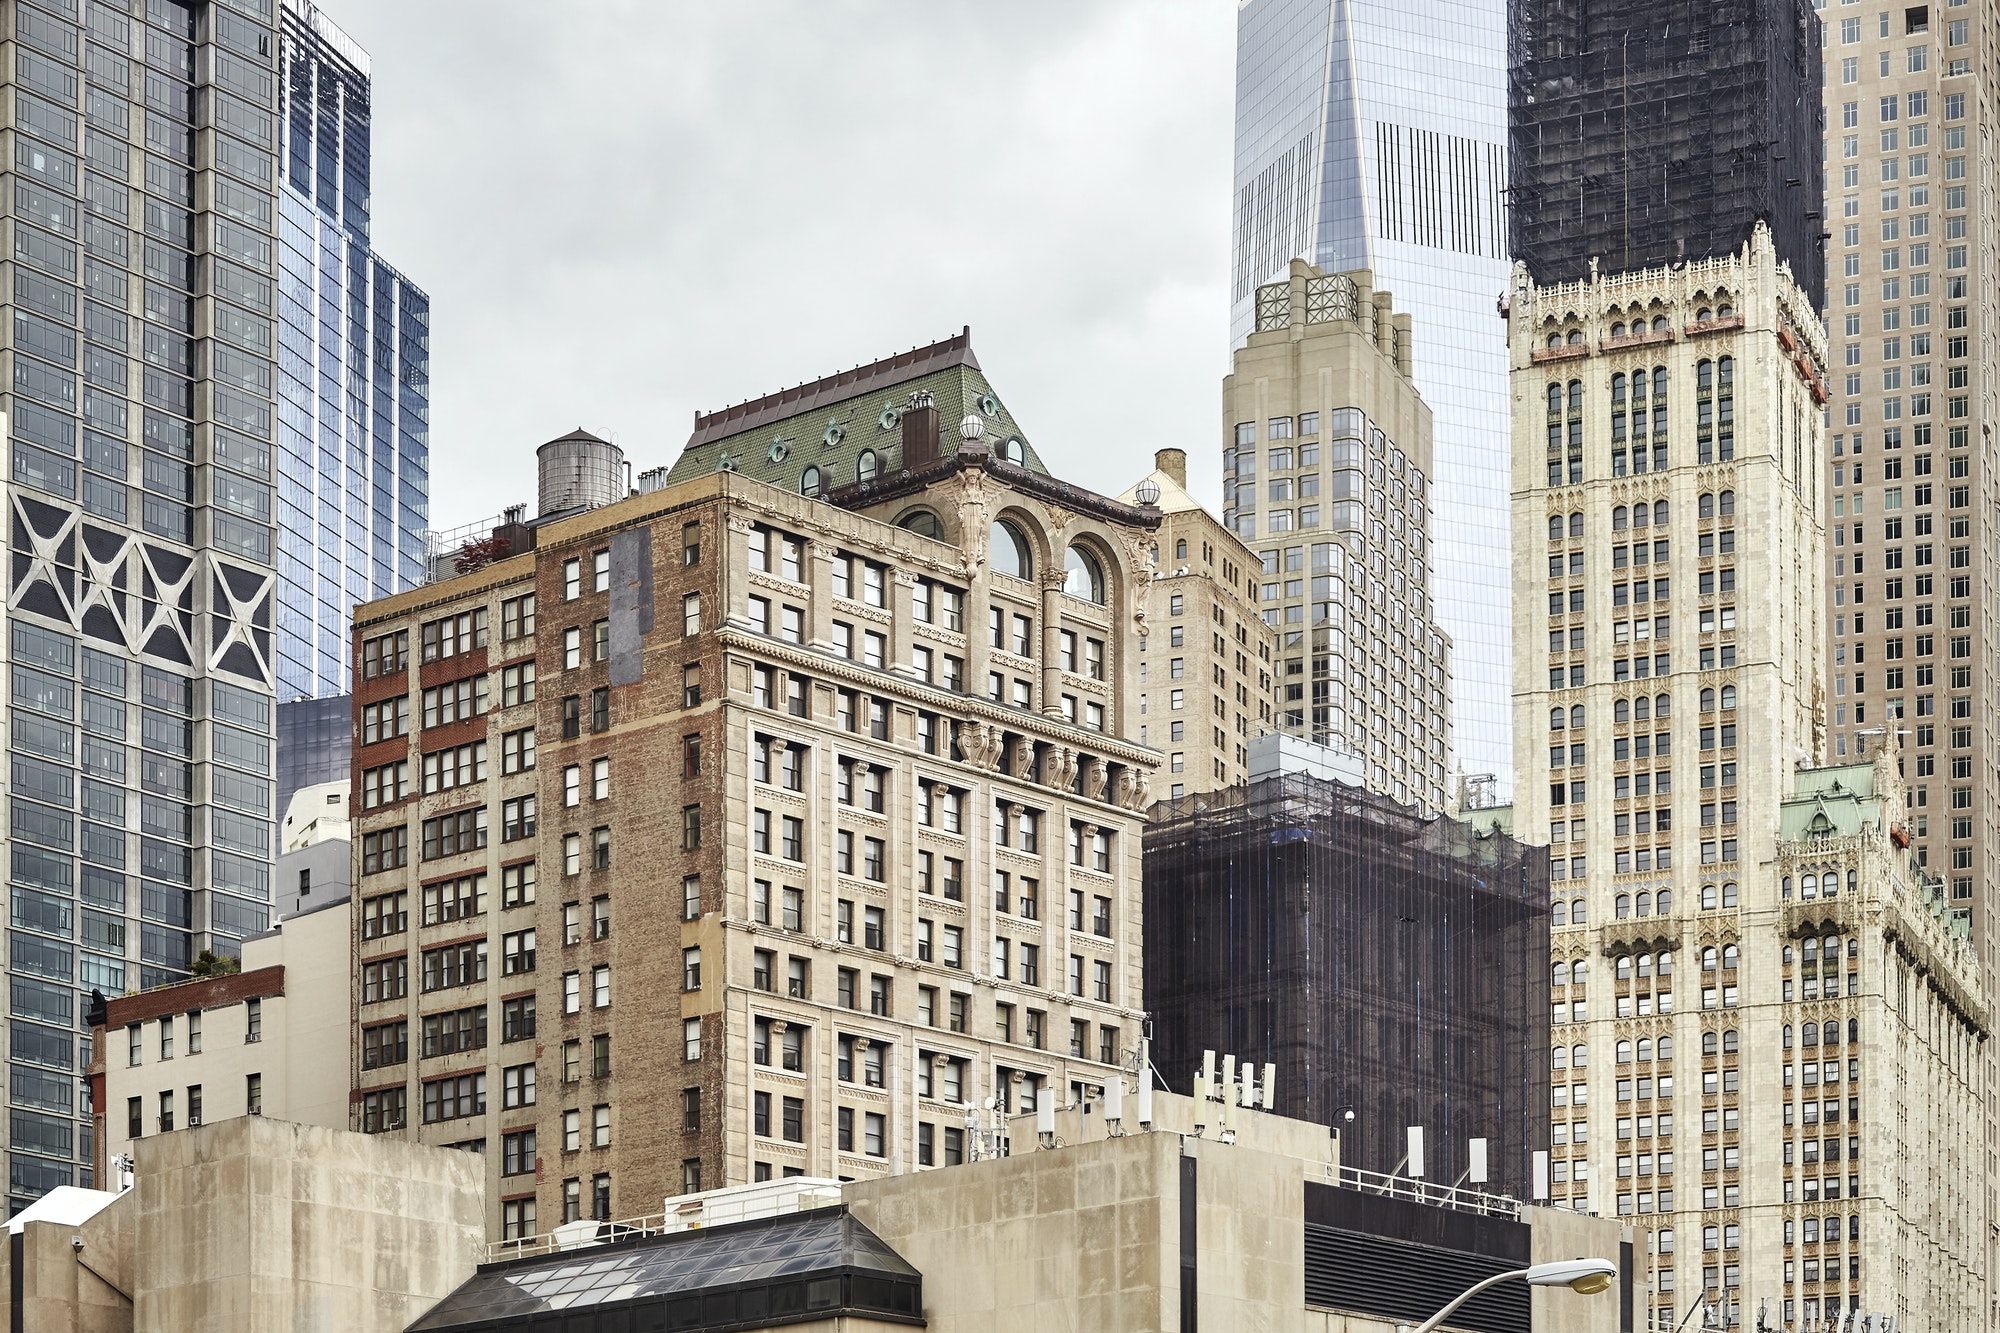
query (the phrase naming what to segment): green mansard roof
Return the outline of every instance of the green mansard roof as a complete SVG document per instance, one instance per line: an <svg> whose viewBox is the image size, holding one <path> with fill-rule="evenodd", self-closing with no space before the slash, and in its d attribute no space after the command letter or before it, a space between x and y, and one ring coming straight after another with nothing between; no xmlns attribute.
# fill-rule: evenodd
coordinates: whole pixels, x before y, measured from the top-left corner
<svg viewBox="0 0 2000 1333"><path fill-rule="evenodd" d="M693 433L665 479L669 485L724 468L799 493L807 467L819 468L821 492L855 483L863 452L874 452L877 477L890 477L903 468L901 414L916 393L929 393L938 414L941 454L955 454L959 441L958 423L969 415L982 417L984 442L996 455L1045 475L1047 470L982 371L971 346L969 325L958 336L711 413L695 415Z"/></svg>

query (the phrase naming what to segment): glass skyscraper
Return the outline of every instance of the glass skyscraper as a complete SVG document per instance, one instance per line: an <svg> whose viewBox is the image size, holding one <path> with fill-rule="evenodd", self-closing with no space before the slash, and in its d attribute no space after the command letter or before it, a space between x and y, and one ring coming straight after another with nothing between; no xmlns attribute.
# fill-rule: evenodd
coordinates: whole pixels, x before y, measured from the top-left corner
<svg viewBox="0 0 2000 1333"><path fill-rule="evenodd" d="M279 339L277 692L281 700L338 696L349 688L348 624L352 606L422 583L428 510L428 297L370 249L370 90L369 56L308 0L283 0L279 236L280 306Z"/></svg>
<svg viewBox="0 0 2000 1333"><path fill-rule="evenodd" d="M6 0L0 76L11 143L0 188L10 238L0 402L9 439L8 514L8 997L9 1200L14 1209L58 1184L90 1182L90 1109L79 1094L90 992L114 995L182 978L201 949L225 953L268 923L271 874L275 583L272 518L276 401L277 21L272 0Z"/></svg>
<svg viewBox="0 0 2000 1333"><path fill-rule="evenodd" d="M1451 711L1453 764L1469 775L1494 774L1502 794L1511 786L1511 692L1508 358L1505 327L1496 310L1510 270L1506 228L1507 80L1504 0L1436 0L1416 7L1377 0L1250 0L1239 7L1231 344L1240 347L1254 327L1256 288L1284 278L1295 256L1330 274L1366 268L1413 320L1415 380L1434 415L1433 588L1438 621L1452 639Z"/></svg>

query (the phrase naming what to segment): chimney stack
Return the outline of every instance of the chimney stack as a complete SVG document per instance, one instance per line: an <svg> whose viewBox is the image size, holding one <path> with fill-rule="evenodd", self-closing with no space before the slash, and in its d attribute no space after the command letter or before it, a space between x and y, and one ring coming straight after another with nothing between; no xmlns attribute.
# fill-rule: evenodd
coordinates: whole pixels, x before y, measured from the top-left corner
<svg viewBox="0 0 2000 1333"><path fill-rule="evenodd" d="M1175 448L1164 448L1156 451L1155 458L1156 470L1166 475L1185 490L1187 483L1186 467L1187 457L1185 450Z"/></svg>
<svg viewBox="0 0 2000 1333"><path fill-rule="evenodd" d="M931 394L926 390L914 393L902 416L902 467L906 470L914 470L936 461L940 456L939 418Z"/></svg>

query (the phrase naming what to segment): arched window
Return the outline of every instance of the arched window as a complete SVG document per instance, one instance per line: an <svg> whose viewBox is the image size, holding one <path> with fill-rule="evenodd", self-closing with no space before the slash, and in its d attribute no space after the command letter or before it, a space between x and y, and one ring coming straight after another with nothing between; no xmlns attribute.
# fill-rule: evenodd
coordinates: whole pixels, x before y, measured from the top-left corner
<svg viewBox="0 0 2000 1333"><path fill-rule="evenodd" d="M1722 884L1721 899L1722 907L1726 909L1736 907L1738 903L1738 885L1732 881Z"/></svg>
<svg viewBox="0 0 2000 1333"><path fill-rule="evenodd" d="M856 480L862 483L875 479L878 474L879 467L877 454L872 450L863 450L858 457L856 465Z"/></svg>
<svg viewBox="0 0 2000 1333"><path fill-rule="evenodd" d="M1572 729L1581 730L1585 725L1585 709L1583 705L1578 704L1571 707L1570 725Z"/></svg>
<svg viewBox="0 0 2000 1333"><path fill-rule="evenodd" d="M1551 1068L1556 1069L1563 1069L1567 1068L1568 1052L1567 1047L1559 1045L1552 1048L1551 1055Z"/></svg>
<svg viewBox="0 0 2000 1333"><path fill-rule="evenodd" d="M1631 979L1632 969L1632 964L1630 956L1620 955L1614 962L1614 978L1621 981Z"/></svg>
<svg viewBox="0 0 2000 1333"><path fill-rule="evenodd" d="M1640 1038L1637 1043L1636 1059L1643 1063L1652 1061L1653 1055L1653 1041L1649 1038Z"/></svg>
<svg viewBox="0 0 2000 1333"><path fill-rule="evenodd" d="M1718 1037L1716 1033L1711 1031L1705 1031L1702 1035L1702 1054L1707 1055L1715 1055L1718 1051Z"/></svg>
<svg viewBox="0 0 2000 1333"><path fill-rule="evenodd" d="M1697 310L1696 319L1698 323L1704 323L1709 321L1711 317L1711 312L1707 307L1703 307Z"/></svg>
<svg viewBox="0 0 2000 1333"><path fill-rule="evenodd" d="M1657 956L1656 971L1661 978L1671 975L1673 965L1671 952L1663 952Z"/></svg>
<svg viewBox="0 0 2000 1333"><path fill-rule="evenodd" d="M1622 320L1613 323L1610 333L1611 338L1623 338L1626 333L1626 326ZM1614 382L1622 382L1623 376L1614 376ZM1622 383L1618 385L1622 389Z"/></svg>
<svg viewBox="0 0 2000 1333"><path fill-rule="evenodd" d="M944 531L942 523L936 514L926 509L918 509L907 514L900 519L897 526L924 536L936 539L943 539Z"/></svg>
<svg viewBox="0 0 2000 1333"><path fill-rule="evenodd" d="M1552 966L1551 983L1552 987L1563 987L1567 985L1568 979L1568 968L1566 964L1558 962Z"/></svg>
<svg viewBox="0 0 2000 1333"><path fill-rule="evenodd" d="M1720 707L1725 710L1730 710L1736 708L1736 687L1732 685L1726 685L1721 688L1720 697Z"/></svg>
<svg viewBox="0 0 2000 1333"><path fill-rule="evenodd" d="M1650 701L1647 697L1642 695L1633 700L1635 720L1644 721L1650 717Z"/></svg>
<svg viewBox="0 0 2000 1333"><path fill-rule="evenodd" d="M1721 963L1723 970L1734 970L1738 966L1739 950L1736 944L1731 943L1724 946L1722 950Z"/></svg>
<svg viewBox="0 0 2000 1333"><path fill-rule="evenodd" d="M1582 340L1581 330L1576 329L1572 329L1568 332L1567 339L1567 343L1573 346L1581 344Z"/></svg>
<svg viewBox="0 0 2000 1333"><path fill-rule="evenodd" d="M1719 494L1718 505L1719 514L1724 517L1731 516L1735 513L1735 498L1733 490L1725 490Z"/></svg>
<svg viewBox="0 0 2000 1333"><path fill-rule="evenodd" d="M1788 944L1782 947L1781 960L1783 965L1789 967L1795 962L1795 955L1793 947Z"/></svg>
<svg viewBox="0 0 2000 1333"><path fill-rule="evenodd" d="M1705 687L1700 690L1699 699L1699 707L1701 712L1705 713L1714 711L1715 707L1716 692L1713 688Z"/></svg>
<svg viewBox="0 0 2000 1333"><path fill-rule="evenodd" d="M1850 1018L1847 1023L1847 1040L1851 1045L1858 1040L1858 1019Z"/></svg>
<svg viewBox="0 0 2000 1333"><path fill-rule="evenodd" d="M1735 1029L1724 1030L1722 1037L1722 1050L1724 1054L1738 1053L1739 1048L1739 1038L1738 1033Z"/></svg>
<svg viewBox="0 0 2000 1333"><path fill-rule="evenodd" d="M1828 1021L1824 1026L1822 1035L1824 1044L1837 1046L1840 1042L1840 1030L1838 1021Z"/></svg>
<svg viewBox="0 0 2000 1333"><path fill-rule="evenodd" d="M1636 528L1647 527L1650 521L1650 508L1646 503L1642 502L1632 506L1632 526Z"/></svg>
<svg viewBox="0 0 2000 1333"><path fill-rule="evenodd" d="M1571 1057L1571 1067L1580 1069L1587 1067L1588 1060L1587 1045L1580 1043L1572 1046Z"/></svg>
<svg viewBox="0 0 2000 1333"><path fill-rule="evenodd" d="M1718 957L1718 950L1712 946L1704 946L1700 952L1701 966L1702 971L1713 971L1717 969Z"/></svg>
<svg viewBox="0 0 2000 1333"><path fill-rule="evenodd" d="M1660 889L1656 898L1656 912L1660 915L1669 915L1672 907L1672 892L1668 889Z"/></svg>
<svg viewBox="0 0 2000 1333"><path fill-rule="evenodd" d="M1587 965L1585 960L1577 960L1571 964L1571 979L1573 984L1586 984Z"/></svg>
<svg viewBox="0 0 2000 1333"><path fill-rule="evenodd" d="M1071 596L1101 605L1105 600L1105 589L1102 569L1095 555L1080 545L1070 545L1065 556L1066 577L1063 590Z"/></svg>
<svg viewBox="0 0 2000 1333"><path fill-rule="evenodd" d="M1616 1042L1614 1050L1615 1062L1619 1064L1627 1064L1632 1062L1633 1044L1629 1039L1621 1039Z"/></svg>
<svg viewBox="0 0 2000 1333"><path fill-rule="evenodd" d="M1672 1036L1663 1036L1658 1039L1658 1049L1657 1053L1658 1059L1663 1061L1672 1059Z"/></svg>
<svg viewBox="0 0 2000 1333"><path fill-rule="evenodd" d="M1185 538L1177 540L1176 544L1175 559L1185 559L1188 554L1188 544Z"/></svg>
<svg viewBox="0 0 2000 1333"><path fill-rule="evenodd" d="M1653 972L1653 960L1650 954L1641 954L1637 956L1636 969L1637 975L1642 978L1650 977Z"/></svg>
<svg viewBox="0 0 2000 1333"><path fill-rule="evenodd" d="M1568 384L1568 407L1571 414L1578 414L1582 411L1583 387L1580 380L1571 380Z"/></svg>
<svg viewBox="0 0 2000 1333"><path fill-rule="evenodd" d="M1663 333L1668 331L1669 327L1669 323L1666 317L1662 315L1654 318L1652 324L1652 331L1655 333Z"/></svg>
<svg viewBox="0 0 2000 1333"><path fill-rule="evenodd" d="M1816 1023L1808 1022L1802 1025L1800 1038L1802 1046L1816 1046L1818 1042L1818 1028Z"/></svg>
<svg viewBox="0 0 2000 1333"><path fill-rule="evenodd" d="M1631 913L1631 900L1629 895L1621 893L1614 897L1614 918L1620 920L1627 919ZM1620 959L1621 969L1624 964L1624 960Z"/></svg>
<svg viewBox="0 0 2000 1333"><path fill-rule="evenodd" d="M1712 910L1718 905L1718 890L1715 884L1703 884L1700 890L1700 903L1702 910Z"/></svg>
<svg viewBox="0 0 2000 1333"><path fill-rule="evenodd" d="M1782 1048L1788 1050L1793 1048L1794 1040L1794 1031L1792 1026L1788 1024L1782 1027Z"/></svg>
<svg viewBox="0 0 2000 1333"><path fill-rule="evenodd" d="M1814 938L1807 938L1801 944L1801 960L1805 963L1816 963L1818 959L1818 940Z"/></svg>
<svg viewBox="0 0 2000 1333"><path fill-rule="evenodd" d="M808 498L814 498L820 494L822 485L820 468L816 466L807 466L801 474L800 487L801 494Z"/></svg>
<svg viewBox="0 0 2000 1333"><path fill-rule="evenodd" d="M1626 506L1620 505L1613 508L1612 525L1614 531L1623 531L1627 529L1629 521L1629 511Z"/></svg>
<svg viewBox="0 0 2000 1333"><path fill-rule="evenodd" d="M1575 898L1571 904L1571 925L1580 925L1586 923L1587 915L1586 900L1582 898Z"/></svg>
<svg viewBox="0 0 2000 1333"><path fill-rule="evenodd" d="M1704 492L1698 498L1698 519L1708 519L1714 517L1715 505L1715 498L1713 493Z"/></svg>
<svg viewBox="0 0 2000 1333"><path fill-rule="evenodd" d="M1725 319L1730 318L1733 314L1733 307L1727 304L1721 304L1717 311L1717 317Z"/></svg>
<svg viewBox="0 0 2000 1333"><path fill-rule="evenodd" d="M1624 698L1614 699L1614 723L1624 723L1630 721L1630 701Z"/></svg>
<svg viewBox="0 0 2000 1333"><path fill-rule="evenodd" d="M1559 731L1564 729L1566 718L1566 710L1559 706L1551 709L1550 720L1550 730Z"/></svg>
<svg viewBox="0 0 2000 1333"><path fill-rule="evenodd" d="M1551 925L1556 926L1566 925L1567 905L1566 900L1557 900L1552 903L1551 914Z"/></svg>
<svg viewBox="0 0 2000 1333"><path fill-rule="evenodd" d="M1547 404L1549 414L1553 417L1560 417L1562 410L1563 397L1561 384L1552 382L1547 389ZM1551 335L1549 344L1552 348L1560 345L1556 335Z"/></svg>
<svg viewBox="0 0 2000 1333"><path fill-rule="evenodd" d="M1548 530L1549 540L1554 541L1561 540L1565 532L1565 521L1562 515L1551 515L1548 524Z"/></svg>
<svg viewBox="0 0 2000 1333"><path fill-rule="evenodd" d="M1033 573L1030 549L1025 538L1012 523L1002 520L992 524L989 540L989 565L994 572L1028 580Z"/></svg>
<svg viewBox="0 0 2000 1333"><path fill-rule="evenodd" d="M1655 719L1664 719L1671 716L1671 700L1670 695L1663 693L1655 697Z"/></svg>
<svg viewBox="0 0 2000 1333"><path fill-rule="evenodd" d="M1807 900L1816 898L1818 893L1818 883L1816 874L1808 873L1800 876L1800 899Z"/></svg>
<svg viewBox="0 0 2000 1333"><path fill-rule="evenodd" d="M1666 525L1669 521L1669 506L1666 500L1655 501L1653 520L1655 525Z"/></svg>
<svg viewBox="0 0 2000 1333"><path fill-rule="evenodd" d="M1584 534L1584 521L1582 512L1570 514L1568 523L1569 529L1569 538L1581 538Z"/></svg>

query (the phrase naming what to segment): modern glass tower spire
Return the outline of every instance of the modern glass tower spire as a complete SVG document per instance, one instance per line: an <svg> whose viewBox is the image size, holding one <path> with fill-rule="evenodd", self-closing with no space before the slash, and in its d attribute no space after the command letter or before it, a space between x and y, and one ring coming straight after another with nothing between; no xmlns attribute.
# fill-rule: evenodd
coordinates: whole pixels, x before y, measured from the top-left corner
<svg viewBox="0 0 2000 1333"><path fill-rule="evenodd" d="M1437 620L1452 639L1451 709L1453 764L1468 774L1494 774L1504 792L1511 769L1507 361L1505 328L1495 310L1510 273L1505 210L1507 97L1504 0L1440 0L1417 6L1374 0L1249 0L1239 8L1231 345L1241 346L1254 327L1256 288L1286 278L1292 258L1304 258L1327 274L1367 268L1413 323L1415 380L1435 419L1433 580ZM1253 545L1267 533L1242 530L1238 531Z"/></svg>
<svg viewBox="0 0 2000 1333"><path fill-rule="evenodd" d="M278 696L285 700L343 694L349 683L347 629L351 607L421 583L428 510L428 376L429 298L370 249L370 57L309 0L284 0L281 21L283 82L279 204L280 325L279 526Z"/></svg>

